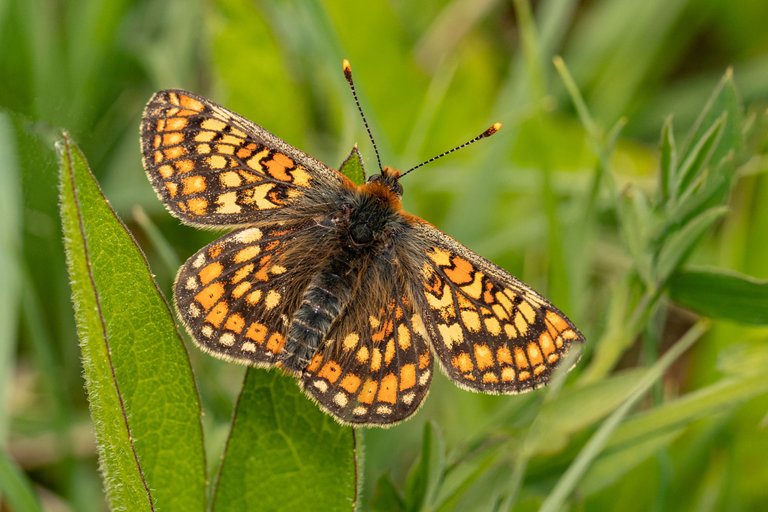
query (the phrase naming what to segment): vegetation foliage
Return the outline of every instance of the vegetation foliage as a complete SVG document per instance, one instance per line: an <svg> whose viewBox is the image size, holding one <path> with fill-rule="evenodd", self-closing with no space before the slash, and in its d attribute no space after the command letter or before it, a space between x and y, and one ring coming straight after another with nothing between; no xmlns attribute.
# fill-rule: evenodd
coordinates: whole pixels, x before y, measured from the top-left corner
<svg viewBox="0 0 768 512"><path fill-rule="evenodd" d="M0 6L0 216L0 381L0 502L14 510L192 510L299 509L348 510L649 510L753 510L765 507L768 383L768 178L766 174L768 74L768 4L754 2L598 0L586 3L571 1L286 2L237 0L105 1L2 0ZM180 334L167 300L179 262L220 234L180 226L160 205L141 168L137 129L144 103L155 90L179 86L208 96L335 167L360 179L356 142L370 172L376 161L341 72L344 56L353 63L359 93L386 164L404 169L470 137L498 119L505 128L495 137L417 171L404 180L406 207L542 291L580 326L588 341L576 368L546 388L520 397L472 395L437 377L425 406L414 419L388 430L342 428L301 395L292 379L273 371L249 370L202 355Z"/></svg>

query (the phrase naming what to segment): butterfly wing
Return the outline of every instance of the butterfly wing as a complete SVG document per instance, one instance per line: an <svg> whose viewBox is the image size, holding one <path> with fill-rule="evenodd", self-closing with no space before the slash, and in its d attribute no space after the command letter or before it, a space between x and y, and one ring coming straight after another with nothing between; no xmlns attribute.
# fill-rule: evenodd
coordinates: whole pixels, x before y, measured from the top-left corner
<svg viewBox="0 0 768 512"><path fill-rule="evenodd" d="M499 267L473 252L427 223L416 223L417 236L427 249L421 273L424 322L432 340L432 347L447 375L459 386L481 392L510 394L528 391L546 384L571 347L584 341L582 334L565 315L532 289Z"/></svg>
<svg viewBox="0 0 768 512"><path fill-rule="evenodd" d="M382 258L369 265L350 302L327 336L323 351L316 354L301 378L303 390L324 409L344 424L389 426L405 419L417 411L427 394L432 376L432 355L428 346L428 334L414 304L405 272L398 272L388 260Z"/></svg>
<svg viewBox="0 0 768 512"><path fill-rule="evenodd" d="M318 246L319 233L314 222L285 225L250 227L234 231L213 242L196 253L181 267L176 280L174 294L177 309L190 335L203 350L223 359L259 366L269 366L274 364L283 350L288 322L299 305L303 291L323 260L322 245Z"/></svg>
<svg viewBox="0 0 768 512"><path fill-rule="evenodd" d="M144 168L157 194L173 215L188 224L206 226L235 226L275 220L279 213L298 207L308 210L312 204L321 205L326 203L322 194L342 186L346 179L341 174L286 143L252 122L202 97L180 90L164 90L155 94L146 105L141 125L141 139Z"/></svg>

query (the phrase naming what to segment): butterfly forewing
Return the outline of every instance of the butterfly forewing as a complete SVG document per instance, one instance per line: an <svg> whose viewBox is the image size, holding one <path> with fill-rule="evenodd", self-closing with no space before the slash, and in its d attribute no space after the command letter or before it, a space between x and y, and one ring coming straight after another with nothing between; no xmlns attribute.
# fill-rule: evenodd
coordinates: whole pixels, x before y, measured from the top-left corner
<svg viewBox="0 0 768 512"><path fill-rule="evenodd" d="M534 389L546 384L572 344L583 342L583 336L567 317L536 292L499 267L476 254L430 225L425 223L417 225L418 236L428 247L421 273L424 297L424 321L431 335L433 348L448 376L461 387L489 393L516 393Z"/></svg>
<svg viewBox="0 0 768 512"><path fill-rule="evenodd" d="M303 200L312 201L306 196L314 191L337 188L344 181L340 174L274 136L259 126L216 104L194 94L178 90L165 90L155 94L146 106L141 127L142 150L145 170L156 192L174 215L189 224L220 226L244 225L271 219L276 211L294 206Z"/></svg>

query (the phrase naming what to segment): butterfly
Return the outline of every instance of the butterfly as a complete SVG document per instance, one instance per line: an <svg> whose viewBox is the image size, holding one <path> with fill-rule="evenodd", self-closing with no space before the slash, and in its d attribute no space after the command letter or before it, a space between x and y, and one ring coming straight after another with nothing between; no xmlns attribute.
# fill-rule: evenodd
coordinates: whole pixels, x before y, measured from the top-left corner
<svg viewBox="0 0 768 512"><path fill-rule="evenodd" d="M147 104L141 124L141 145L144 167L153 188L172 215L192 226L235 229L192 255L179 270L174 286L175 309L193 340L203 350L219 358L259 367L277 367L296 377L303 392L341 423L359 426L392 426L416 413L428 393L436 359L446 375L461 388L487 393L514 394L544 386L570 349L585 339L573 323L546 299L501 268L473 252L424 220L402 210L401 172L387 166L360 185L237 114L193 93L173 89L156 92ZM359 108L349 65L345 60L344 71ZM495 125L472 141L489 136L500 127Z"/></svg>

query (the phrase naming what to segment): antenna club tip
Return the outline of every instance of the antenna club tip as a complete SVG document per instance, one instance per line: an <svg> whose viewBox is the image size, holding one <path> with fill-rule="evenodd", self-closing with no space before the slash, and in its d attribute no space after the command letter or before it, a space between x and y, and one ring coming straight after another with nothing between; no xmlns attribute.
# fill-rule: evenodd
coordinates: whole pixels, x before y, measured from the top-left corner
<svg viewBox="0 0 768 512"><path fill-rule="evenodd" d="M502 123L498 122L496 122L483 133L481 137L487 137L492 135L499 131L502 127Z"/></svg>
<svg viewBox="0 0 768 512"><path fill-rule="evenodd" d="M343 73L344 71L345 76L349 78L351 75L351 71L352 73L350 62L345 58L342 63Z"/></svg>

